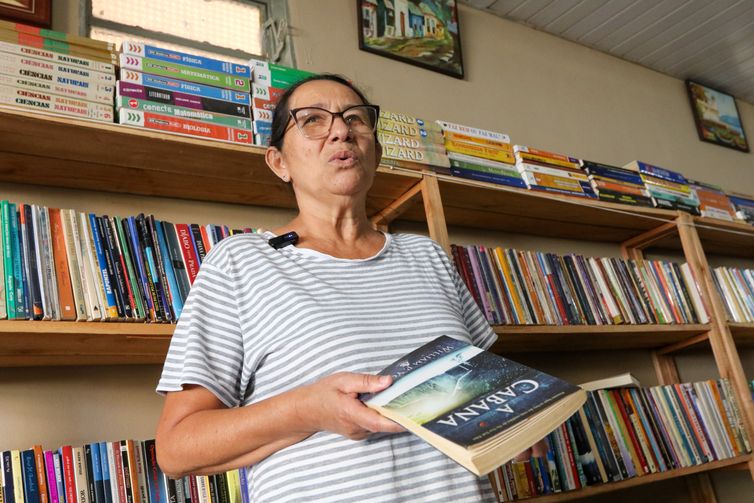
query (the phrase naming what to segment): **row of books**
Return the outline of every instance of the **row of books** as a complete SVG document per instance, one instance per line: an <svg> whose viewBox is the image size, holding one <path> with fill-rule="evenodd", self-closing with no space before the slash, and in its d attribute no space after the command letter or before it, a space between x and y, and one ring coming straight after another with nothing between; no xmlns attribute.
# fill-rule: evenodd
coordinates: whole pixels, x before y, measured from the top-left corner
<svg viewBox="0 0 754 503"><path fill-rule="evenodd" d="M612 258L588 257L572 254L562 256L553 253L475 246L450 245L456 267L473 296L491 324L573 325L578 324L600 325L629 323L633 324L708 323L709 317L689 265L663 261L640 261Z"/></svg>
<svg viewBox="0 0 754 503"><path fill-rule="evenodd" d="M272 117L277 102L286 89L300 81L314 74L313 73L281 65L258 59L252 58L249 62L251 74L251 90L252 100L251 105L254 122L254 144L262 146L268 146L270 142Z"/></svg>
<svg viewBox="0 0 754 503"><path fill-rule="evenodd" d="M750 323L754 322L754 270L750 269L743 269L727 267L718 267L713 270L713 279L723 301L727 314L728 320L741 323Z"/></svg>
<svg viewBox="0 0 754 503"><path fill-rule="evenodd" d="M508 135L495 131L457 124L442 120L431 121L401 113L382 111L378 125L378 138L383 146L383 164L422 170L428 170L474 180L565 195L633 205L685 211L697 215L731 221L735 219L750 223L754 222L754 197L738 194L726 194L721 188L711 184L688 179L678 172L639 161L632 161L621 167L609 165L522 145L512 145Z"/></svg>
<svg viewBox="0 0 754 503"><path fill-rule="evenodd" d="M181 52L132 41L123 41L119 55L120 71L116 100L119 123L154 130L247 145L253 143L250 88L251 72L249 66Z"/></svg>
<svg viewBox="0 0 754 503"><path fill-rule="evenodd" d="M116 81L113 46L109 43L11 22L0 20L0 104L9 105L27 110L40 111L106 122L114 122L113 98Z"/></svg>
<svg viewBox="0 0 754 503"><path fill-rule="evenodd" d="M246 485L246 469L242 468L208 476L187 476L180 479L172 479L163 474L156 460L155 440L151 439L142 441L130 440L91 443L81 446L66 445L54 450L44 450L40 444L29 449L3 451L0 460L2 471L0 478L0 495L4 503L250 503L249 494Z"/></svg>
<svg viewBox="0 0 754 503"><path fill-rule="evenodd" d="M143 215L124 218L104 216L70 210L1 201L0 206L0 245L3 255L0 265L0 319L50 320L175 322L178 318L201 263L212 246L231 234L254 231L249 228L232 230L220 225L174 224Z"/></svg>
<svg viewBox="0 0 754 503"><path fill-rule="evenodd" d="M724 380L709 381L640 388L634 387L589 390L587 403L574 415L544 439L548 450L527 460L510 462L491 473L491 480L500 501L511 501L541 495L573 490L588 486L632 478L734 457L750 452L750 444L743 427L741 415L728 381Z"/></svg>

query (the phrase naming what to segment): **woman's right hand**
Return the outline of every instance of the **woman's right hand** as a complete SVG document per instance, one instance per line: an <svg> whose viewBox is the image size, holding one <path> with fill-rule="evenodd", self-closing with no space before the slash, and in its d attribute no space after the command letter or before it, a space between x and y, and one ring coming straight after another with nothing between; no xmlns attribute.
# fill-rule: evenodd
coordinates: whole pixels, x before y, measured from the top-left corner
<svg viewBox="0 0 754 503"><path fill-rule="evenodd" d="M297 404L297 410L304 424L308 424L316 431L328 431L336 433L353 440L362 440L372 433L380 432L397 433L405 431L403 427L381 415L376 411L367 407L358 398L359 394L380 392L393 382L390 376L383 376L345 372L341 372L329 376L303 388L306 398Z"/></svg>

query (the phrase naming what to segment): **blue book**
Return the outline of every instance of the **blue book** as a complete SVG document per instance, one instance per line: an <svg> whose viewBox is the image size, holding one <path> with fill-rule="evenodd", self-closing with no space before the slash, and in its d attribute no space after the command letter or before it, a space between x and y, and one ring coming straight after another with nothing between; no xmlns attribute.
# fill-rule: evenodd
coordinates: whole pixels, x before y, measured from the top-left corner
<svg viewBox="0 0 754 503"><path fill-rule="evenodd" d="M92 213L88 214L92 235L92 240L95 248L95 252L99 269L103 282L106 303L105 310L107 318L118 318L117 305L114 292L111 283L104 251L102 245L102 238L100 234L96 216Z"/></svg>
<svg viewBox="0 0 754 503"><path fill-rule="evenodd" d="M583 161L583 169L587 174L615 180L621 182L644 186L643 179L636 173L626 169L604 165L598 165L587 161Z"/></svg>
<svg viewBox="0 0 754 503"><path fill-rule="evenodd" d="M388 388L375 394L365 394L360 397L364 403L418 436L475 474L484 475L508 461L564 422L582 406L587 394L580 388L555 377L474 346L462 340L440 335L382 370L379 375L391 375L394 383Z"/></svg>
<svg viewBox="0 0 754 503"><path fill-rule="evenodd" d="M91 470L93 477L95 500L96 503L105 503L105 490L103 477L101 456L99 443L86 444L86 449L90 450L91 456Z"/></svg>
<svg viewBox="0 0 754 503"><path fill-rule="evenodd" d="M251 105L249 93L189 82L175 79L136 72L132 70L128 70L121 73L126 76L136 74L134 79L129 79L127 81L168 91L177 91L197 96L221 100L244 105Z"/></svg>
<svg viewBox="0 0 754 503"><path fill-rule="evenodd" d="M160 255L167 279L173 308L176 320L179 318L183 308L183 304L171 260L171 256L167 246L167 242L161 221L155 219L154 224L156 230L158 244L159 242Z"/></svg>
<svg viewBox="0 0 754 503"><path fill-rule="evenodd" d="M135 258L135 263L142 288L147 305L148 313L150 317L154 315L155 311L155 307L147 275L146 268L145 257L143 253L143 248L139 240L136 219L132 216L127 218L127 223L129 231L129 236Z"/></svg>
<svg viewBox="0 0 754 503"><path fill-rule="evenodd" d="M107 442L101 442L92 445L94 451L96 447L100 464L100 469L102 476L102 482L104 494L104 503L112 503L112 496L111 477L109 468L109 464L107 452Z"/></svg>
<svg viewBox="0 0 754 503"><path fill-rule="evenodd" d="M635 161L627 165L636 167L639 172L644 174L676 183L682 184L686 184L688 183L685 177L680 173L660 167L639 161Z"/></svg>
<svg viewBox="0 0 754 503"><path fill-rule="evenodd" d="M499 174L467 169L451 166L450 170L452 175L473 180L492 183L525 189L527 187L524 181L520 178L511 177Z"/></svg>
<svg viewBox="0 0 754 503"><path fill-rule="evenodd" d="M15 503L15 499L13 475L12 467L11 452L10 450L2 452L3 480L3 488L2 486L4 503Z"/></svg>
<svg viewBox="0 0 754 503"><path fill-rule="evenodd" d="M216 71L247 78L251 78L251 70L249 66L216 59L162 48L137 42L126 41L122 45L122 53L135 55L207 70Z"/></svg>
<svg viewBox="0 0 754 503"><path fill-rule="evenodd" d="M40 498L38 481L36 468L35 457L33 449L30 449L21 451L21 463L23 474L23 485L24 503L40 503Z"/></svg>

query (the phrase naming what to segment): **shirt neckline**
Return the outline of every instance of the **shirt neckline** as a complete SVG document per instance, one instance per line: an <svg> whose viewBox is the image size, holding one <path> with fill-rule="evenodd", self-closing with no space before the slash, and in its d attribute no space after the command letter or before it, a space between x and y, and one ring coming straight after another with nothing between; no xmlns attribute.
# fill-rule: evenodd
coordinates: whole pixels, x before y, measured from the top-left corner
<svg viewBox="0 0 754 503"><path fill-rule="evenodd" d="M389 233L381 232L385 238L385 241L382 247L373 255L369 257L356 259L352 259L336 257L313 249L297 247L296 245L291 245L284 248L284 250L289 250L299 255L304 256L329 260L333 261L353 263L368 262L377 259L385 253L389 247L392 241L392 235ZM269 239L275 237L277 235L270 231L266 231L262 234Z"/></svg>

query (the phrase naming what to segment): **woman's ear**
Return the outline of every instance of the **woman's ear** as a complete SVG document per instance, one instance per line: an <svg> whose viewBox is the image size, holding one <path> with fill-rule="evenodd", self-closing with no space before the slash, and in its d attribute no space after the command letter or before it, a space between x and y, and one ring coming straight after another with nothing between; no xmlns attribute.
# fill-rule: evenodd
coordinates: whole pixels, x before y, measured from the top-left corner
<svg viewBox="0 0 754 503"><path fill-rule="evenodd" d="M285 182L290 182L290 175L289 173L281 151L276 147L269 147L265 153L265 160L268 166L279 178Z"/></svg>

